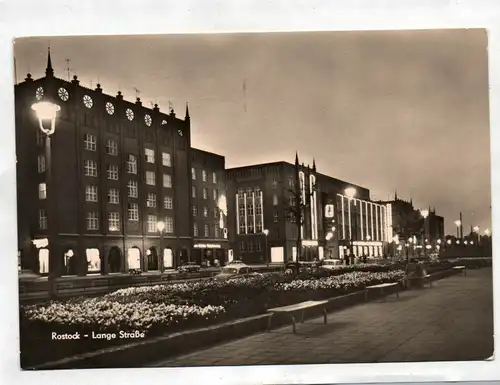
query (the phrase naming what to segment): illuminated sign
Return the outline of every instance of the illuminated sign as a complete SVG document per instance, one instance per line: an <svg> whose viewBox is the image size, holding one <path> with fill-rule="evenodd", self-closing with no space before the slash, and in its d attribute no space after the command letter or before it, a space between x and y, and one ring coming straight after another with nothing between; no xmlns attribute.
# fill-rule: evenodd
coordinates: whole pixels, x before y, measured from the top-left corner
<svg viewBox="0 0 500 385"><path fill-rule="evenodd" d="M196 244L192 247L197 248L220 248L223 247L219 244Z"/></svg>
<svg viewBox="0 0 500 385"><path fill-rule="evenodd" d="M334 216L334 205L332 204L327 204L325 207L325 217L328 218L333 218Z"/></svg>
<svg viewBox="0 0 500 385"><path fill-rule="evenodd" d="M316 240L303 240L302 242L302 246L318 246L318 241Z"/></svg>
<svg viewBox="0 0 500 385"><path fill-rule="evenodd" d="M358 241L352 241L353 245L360 246L382 246L382 242L378 241Z"/></svg>
<svg viewBox="0 0 500 385"><path fill-rule="evenodd" d="M35 239L31 242L35 245L36 248L43 248L48 246L48 239L46 238L42 238L44 239Z"/></svg>

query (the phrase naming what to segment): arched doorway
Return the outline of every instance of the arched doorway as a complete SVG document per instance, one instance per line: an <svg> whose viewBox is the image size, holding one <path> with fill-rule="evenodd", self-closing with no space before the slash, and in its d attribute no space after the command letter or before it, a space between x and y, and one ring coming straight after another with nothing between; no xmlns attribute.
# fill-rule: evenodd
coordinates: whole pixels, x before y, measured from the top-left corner
<svg viewBox="0 0 500 385"><path fill-rule="evenodd" d="M101 259L99 249L95 248L88 248L86 250L87 270L87 274L100 274L101 272L101 264L102 266Z"/></svg>
<svg viewBox="0 0 500 385"><path fill-rule="evenodd" d="M163 250L163 263L164 269L172 269L174 266L174 257L173 250L170 248L168 247Z"/></svg>
<svg viewBox="0 0 500 385"><path fill-rule="evenodd" d="M122 257L120 248L116 246L114 246L109 250L108 257L108 262L109 272L112 273L117 273L121 271Z"/></svg>
<svg viewBox="0 0 500 385"><path fill-rule="evenodd" d="M156 247L152 247L147 250L147 263L148 271L155 271L159 270L159 264L158 253Z"/></svg>
<svg viewBox="0 0 500 385"><path fill-rule="evenodd" d="M141 253L139 248L135 246L133 247L128 249L127 251L127 255L128 269L131 270L142 270L141 267Z"/></svg>
<svg viewBox="0 0 500 385"><path fill-rule="evenodd" d="M63 274L66 275L76 275L78 272L77 261L77 257L74 252L73 248L69 247L64 251L63 256L63 267L64 271Z"/></svg>

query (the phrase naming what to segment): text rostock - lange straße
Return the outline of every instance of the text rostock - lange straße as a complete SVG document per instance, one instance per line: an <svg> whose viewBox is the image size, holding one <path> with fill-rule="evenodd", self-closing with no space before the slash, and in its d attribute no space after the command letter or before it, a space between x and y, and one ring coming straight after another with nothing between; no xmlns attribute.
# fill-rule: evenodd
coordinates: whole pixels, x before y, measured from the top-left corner
<svg viewBox="0 0 500 385"><path fill-rule="evenodd" d="M51 332L51 340L73 340L88 339L103 340L126 339L138 339L145 338L145 333L137 330L135 331L128 332L124 331L120 331L117 333L97 333L93 331L89 334L83 334L83 335L78 332L74 333L63 333Z"/></svg>

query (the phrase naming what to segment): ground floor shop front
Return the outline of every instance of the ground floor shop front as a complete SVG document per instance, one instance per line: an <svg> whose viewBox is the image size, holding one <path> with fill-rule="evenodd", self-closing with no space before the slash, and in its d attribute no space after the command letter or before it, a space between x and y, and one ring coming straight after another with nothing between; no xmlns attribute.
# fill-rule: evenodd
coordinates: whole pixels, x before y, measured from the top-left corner
<svg viewBox="0 0 500 385"><path fill-rule="evenodd" d="M19 250L20 268L30 270L38 274L45 275L51 273L55 276L78 276L94 274L126 273L135 272L162 272L169 269L175 269L184 263L192 261L201 264L203 255L209 257L212 261L217 258L221 261L225 261L227 252L227 242L220 242L217 249L212 252L204 252L192 238L156 237L89 237L73 235L60 235L51 243L48 238L37 237Z"/></svg>

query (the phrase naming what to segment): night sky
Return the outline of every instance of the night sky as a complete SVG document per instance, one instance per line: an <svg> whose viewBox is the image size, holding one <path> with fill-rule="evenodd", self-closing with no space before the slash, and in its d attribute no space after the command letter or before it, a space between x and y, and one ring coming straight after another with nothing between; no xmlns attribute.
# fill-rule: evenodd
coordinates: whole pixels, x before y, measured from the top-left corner
<svg viewBox="0 0 500 385"><path fill-rule="evenodd" d="M68 79L66 58L70 59L70 76L78 75L82 85L95 88L98 81L106 93L114 95L121 89L126 100L135 100L137 87L144 106L156 101L162 111L167 111L170 101L179 117L183 117L188 101L192 124L192 146L225 155L227 167L282 160L293 162L296 149L302 161L312 164L313 156L319 172L369 188L373 199L392 199L396 188L400 198L412 199L417 208L436 207L437 213L444 216L446 232L455 234L454 222L462 210L465 234L473 224L483 229L491 227L491 208L487 38L486 30L469 30L395 31L381 32L333 32L97 37L36 38L16 40L15 52L18 81L22 81L29 70L35 79L44 75L48 44L51 48L53 66L57 77Z"/></svg>

